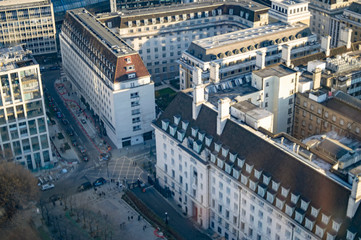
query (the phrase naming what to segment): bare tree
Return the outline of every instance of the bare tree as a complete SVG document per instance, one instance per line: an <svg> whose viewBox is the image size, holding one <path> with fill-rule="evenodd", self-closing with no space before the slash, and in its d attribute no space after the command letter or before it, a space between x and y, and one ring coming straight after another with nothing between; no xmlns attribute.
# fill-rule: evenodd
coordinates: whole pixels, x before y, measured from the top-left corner
<svg viewBox="0 0 361 240"><path fill-rule="evenodd" d="M39 191L37 185L37 181L33 175L26 169L22 166L16 164L12 162L2 161L0 165L0 224L12 218L15 213L21 208L25 207L29 202L33 201L37 201L39 196Z"/></svg>

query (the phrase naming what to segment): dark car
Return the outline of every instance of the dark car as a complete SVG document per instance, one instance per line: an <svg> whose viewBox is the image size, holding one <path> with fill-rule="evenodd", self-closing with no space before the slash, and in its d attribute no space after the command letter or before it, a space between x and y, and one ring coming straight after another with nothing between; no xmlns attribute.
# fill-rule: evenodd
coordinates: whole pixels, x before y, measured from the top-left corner
<svg viewBox="0 0 361 240"><path fill-rule="evenodd" d="M95 182L94 180L93 185L95 188L96 186L100 186L106 183L106 180L105 179L101 177L102 178L98 178Z"/></svg>
<svg viewBox="0 0 361 240"><path fill-rule="evenodd" d="M85 191L91 188L92 188L92 186L90 182L86 182L82 184L78 187L78 191L80 192Z"/></svg>
<svg viewBox="0 0 361 240"><path fill-rule="evenodd" d="M66 132L69 136L73 136L74 135L74 131L70 128L69 127L66 131Z"/></svg>
<svg viewBox="0 0 361 240"><path fill-rule="evenodd" d="M62 123L65 125L68 125L69 123L70 122L66 119L62 119Z"/></svg>
<svg viewBox="0 0 361 240"><path fill-rule="evenodd" d="M86 153L82 153L83 160L84 162L88 162L89 161L88 157Z"/></svg>

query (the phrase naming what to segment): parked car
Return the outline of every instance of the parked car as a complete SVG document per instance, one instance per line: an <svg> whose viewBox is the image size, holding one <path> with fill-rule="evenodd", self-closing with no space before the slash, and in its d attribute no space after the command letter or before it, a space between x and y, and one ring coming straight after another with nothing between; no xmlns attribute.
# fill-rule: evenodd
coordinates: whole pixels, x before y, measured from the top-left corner
<svg viewBox="0 0 361 240"><path fill-rule="evenodd" d="M59 110L57 113L57 117L60 118L62 118L62 114Z"/></svg>
<svg viewBox="0 0 361 240"><path fill-rule="evenodd" d="M66 119L62 119L62 123L65 125L68 125L69 123L70 122Z"/></svg>
<svg viewBox="0 0 361 240"><path fill-rule="evenodd" d="M79 145L78 148L81 153L85 153L86 151L86 150L83 146Z"/></svg>
<svg viewBox="0 0 361 240"><path fill-rule="evenodd" d="M82 153L83 160L84 162L88 162L89 161L88 157L86 153Z"/></svg>
<svg viewBox="0 0 361 240"><path fill-rule="evenodd" d="M50 197L49 198L50 201L54 202L58 200L61 200L62 199L60 195L56 194L55 194Z"/></svg>
<svg viewBox="0 0 361 240"><path fill-rule="evenodd" d="M44 191L49 190L55 187L54 184L44 184L43 186L42 184L41 190Z"/></svg>
<svg viewBox="0 0 361 240"><path fill-rule="evenodd" d="M85 124L87 123L85 119L81 119L81 121L84 125Z"/></svg>
<svg viewBox="0 0 361 240"><path fill-rule="evenodd" d="M106 180L105 179L101 177L102 178L98 178L95 182L94 180L93 185L95 188L96 186L100 186L106 183Z"/></svg>
<svg viewBox="0 0 361 240"><path fill-rule="evenodd" d="M78 191L80 192L85 191L91 188L92 188L92 184L90 182L86 182L82 184L78 187Z"/></svg>
<svg viewBox="0 0 361 240"><path fill-rule="evenodd" d="M73 136L74 135L74 131L70 128L69 127L66 131L66 132L69 136Z"/></svg>

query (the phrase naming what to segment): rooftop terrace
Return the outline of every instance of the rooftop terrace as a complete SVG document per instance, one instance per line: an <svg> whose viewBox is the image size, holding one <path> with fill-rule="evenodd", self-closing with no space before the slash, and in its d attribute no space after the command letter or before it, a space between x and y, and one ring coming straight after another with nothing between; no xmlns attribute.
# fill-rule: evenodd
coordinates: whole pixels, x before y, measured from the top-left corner
<svg viewBox="0 0 361 240"><path fill-rule="evenodd" d="M21 67L37 64L35 60L33 59L31 55L31 51L27 50L24 50L22 46L18 45L13 47L7 48L1 48L0 51L0 72L4 72L7 71Z"/></svg>

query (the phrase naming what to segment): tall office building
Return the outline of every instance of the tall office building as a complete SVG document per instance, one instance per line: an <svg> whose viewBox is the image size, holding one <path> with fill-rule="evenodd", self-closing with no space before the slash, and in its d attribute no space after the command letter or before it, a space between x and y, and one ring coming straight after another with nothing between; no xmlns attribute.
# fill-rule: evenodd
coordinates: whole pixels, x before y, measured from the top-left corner
<svg viewBox="0 0 361 240"><path fill-rule="evenodd" d="M56 53L57 49L56 44L56 31L54 19L53 6L50 0L23 0L19 1L11 0L0 1L0 42L4 47L26 42L26 47L32 51L33 55Z"/></svg>
<svg viewBox="0 0 361 240"><path fill-rule="evenodd" d="M268 7L252 1L240 1L238 2L205 2L155 7L138 10L124 10L115 14L103 14L98 16L99 20L103 22L116 33L120 35L128 44L138 51L152 76L152 79L157 82L164 80L174 79L179 77L179 63L177 62L181 57L182 52L188 48L192 41L208 37L210 37L243 29L261 26L268 24Z"/></svg>
<svg viewBox="0 0 361 240"><path fill-rule="evenodd" d="M152 129L150 125L155 116L154 83L150 80L150 76L138 53L86 10L82 8L68 11L65 17L60 38L63 68L77 94L88 104L91 111L100 122L101 126L115 145L119 148L139 143L152 138Z"/></svg>
<svg viewBox="0 0 361 240"><path fill-rule="evenodd" d="M22 46L18 45L11 48L4 48L0 49L0 77L1 85L0 110L0 132L1 136L0 147L2 157L8 159L12 159L17 163L27 166L30 170L34 170L50 164L52 154L49 140L49 136L44 104L41 77L39 66L32 57L30 52L23 50Z"/></svg>

